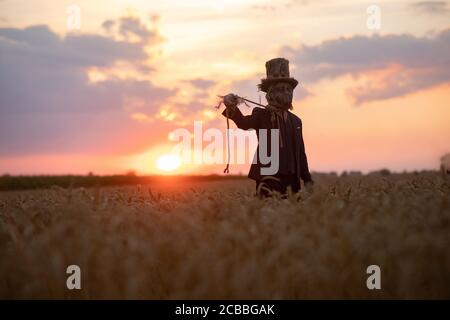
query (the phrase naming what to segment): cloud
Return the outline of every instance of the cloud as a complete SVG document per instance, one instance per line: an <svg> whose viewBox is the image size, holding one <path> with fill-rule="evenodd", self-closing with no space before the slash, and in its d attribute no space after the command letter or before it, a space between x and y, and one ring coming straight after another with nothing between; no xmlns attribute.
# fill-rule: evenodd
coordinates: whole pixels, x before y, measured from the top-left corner
<svg viewBox="0 0 450 320"><path fill-rule="evenodd" d="M450 12L450 7L448 2L444 1L418 1L420 2L415 2L409 5L414 9L414 10L421 13L432 14L444 14Z"/></svg>
<svg viewBox="0 0 450 320"><path fill-rule="evenodd" d="M107 19L109 20L105 20L102 24L102 27L108 32L112 32L113 29L116 23L116 21L112 19Z"/></svg>
<svg viewBox="0 0 450 320"><path fill-rule="evenodd" d="M207 90L209 89L217 83L216 81L208 79L197 78L195 79L188 80L186 81L195 87L202 90Z"/></svg>
<svg viewBox="0 0 450 320"><path fill-rule="evenodd" d="M231 82L230 88L231 92L259 103L260 98L263 104L265 100L265 93L258 91L257 85L260 81L262 74L260 74L253 77L235 81ZM229 92L224 92L225 95ZM261 67L264 68L264 66Z"/></svg>
<svg viewBox="0 0 450 320"><path fill-rule="evenodd" d="M90 82L87 73L90 68L109 69L121 61L137 68L153 68L146 63L149 57L145 50L148 43L122 40L118 40L113 37L91 34L70 34L64 37L60 37L46 26L40 25L22 29L8 28L0 28L0 127L0 154L52 153L57 152L125 152L130 149L141 147L157 138L160 133L154 132L154 126L136 123L131 117L131 112L140 112L153 116L163 102L174 94L175 90L159 87L147 80L125 79L110 77L100 82ZM137 24L124 27L135 35L148 40L153 37L153 33L139 32Z"/></svg>
<svg viewBox="0 0 450 320"><path fill-rule="evenodd" d="M290 58L291 62L295 64L301 75L301 81L310 82L316 82L325 78L334 78L349 74L354 76L373 75L373 83L355 88L350 88L348 92L357 104L401 96L437 85L450 82L450 29L441 32L432 37L415 37L411 35L390 35L380 36L376 35L371 37L357 36L326 41L318 45L312 46L301 46L297 48L286 47L281 50L282 54ZM396 70L396 72L389 72L389 70Z"/></svg>
<svg viewBox="0 0 450 320"><path fill-rule="evenodd" d="M286 5L288 8L292 6L298 5L305 6L310 4L312 3L308 0L287 0ZM314 1L317 2L317 1L318 0Z"/></svg>
<svg viewBox="0 0 450 320"><path fill-rule="evenodd" d="M276 6L272 5L264 4L262 5L253 5L249 8L256 10L267 11L274 11L276 10Z"/></svg>
<svg viewBox="0 0 450 320"><path fill-rule="evenodd" d="M269 12L273 12L277 10L278 9L291 9L297 5L301 6L305 6L310 4L311 3L307 0L284 0L286 1L281 1L277 3L271 2L272 1L265 2L261 4L254 4L250 6L250 9L255 10Z"/></svg>
<svg viewBox="0 0 450 320"><path fill-rule="evenodd" d="M162 38L156 30L150 28L137 17L129 16L125 16L127 17L122 17L116 20L110 19L106 20L102 23L102 27L109 33L114 33L129 41L134 39L140 42L153 43L158 42L163 40ZM160 16L156 15L151 15L150 18L155 25L158 21Z"/></svg>

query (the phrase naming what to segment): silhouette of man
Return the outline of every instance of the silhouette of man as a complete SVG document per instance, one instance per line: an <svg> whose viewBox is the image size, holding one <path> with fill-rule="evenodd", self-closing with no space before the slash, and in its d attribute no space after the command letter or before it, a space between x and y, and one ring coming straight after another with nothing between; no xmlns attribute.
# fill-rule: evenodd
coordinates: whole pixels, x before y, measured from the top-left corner
<svg viewBox="0 0 450 320"><path fill-rule="evenodd" d="M251 166L248 177L256 181L256 188L259 195L267 196L275 191L283 194L287 193L289 187L294 194L301 189L300 179L304 181L305 187L312 192L313 181L309 171L302 131L302 120L291 112L292 108L293 91L299 81L289 76L289 60L282 58L276 58L266 62L266 76L258 86L261 91L265 92L268 105L264 108L254 108L251 115L244 116L237 107L239 100L237 96L231 93L223 97L226 108L222 114L233 120L238 128L246 130L255 128L259 143L255 156L256 160ZM277 173L271 175L263 175L261 169L271 165L261 163L259 155L259 149L262 142L259 132L260 129L267 129L265 144L267 148L268 155L273 159L274 151L278 157L279 164ZM272 129L278 129L279 145L278 150L270 150Z"/></svg>

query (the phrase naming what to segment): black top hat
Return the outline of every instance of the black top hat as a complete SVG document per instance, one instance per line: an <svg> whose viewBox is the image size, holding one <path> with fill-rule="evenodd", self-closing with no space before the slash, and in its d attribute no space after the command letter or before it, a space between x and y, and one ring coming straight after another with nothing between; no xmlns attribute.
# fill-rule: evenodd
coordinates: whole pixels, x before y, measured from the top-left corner
<svg viewBox="0 0 450 320"><path fill-rule="evenodd" d="M286 82L291 84L294 89L298 85L298 81L290 76L289 69L289 60L282 58L275 58L266 62L265 67L266 65L266 79L261 79L261 83L257 86L261 91L266 92L271 85L278 82Z"/></svg>

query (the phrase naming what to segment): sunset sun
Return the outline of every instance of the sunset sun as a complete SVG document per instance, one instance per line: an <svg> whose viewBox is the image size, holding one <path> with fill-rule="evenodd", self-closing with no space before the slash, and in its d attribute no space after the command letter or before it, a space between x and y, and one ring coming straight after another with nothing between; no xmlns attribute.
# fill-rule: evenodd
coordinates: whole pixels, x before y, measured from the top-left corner
<svg viewBox="0 0 450 320"><path fill-rule="evenodd" d="M156 162L156 167L160 170L168 172L173 171L180 167L181 163L181 161L180 157L176 155L172 155L168 154L169 155L163 155L158 158Z"/></svg>

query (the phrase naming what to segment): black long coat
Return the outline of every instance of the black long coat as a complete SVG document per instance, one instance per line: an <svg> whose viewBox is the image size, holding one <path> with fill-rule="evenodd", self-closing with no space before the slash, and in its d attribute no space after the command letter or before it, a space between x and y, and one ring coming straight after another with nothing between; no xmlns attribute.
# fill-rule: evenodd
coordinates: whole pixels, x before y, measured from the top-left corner
<svg viewBox="0 0 450 320"><path fill-rule="evenodd" d="M271 136L270 129L276 129L272 123L271 118L271 112L265 109L256 107L253 110L251 115L244 116L238 108L234 108L233 112L229 111L229 118L234 121L238 128L246 130L251 129L255 129L259 142L259 129L268 129L267 134L268 140L267 144L268 148L268 154L271 154L270 145L271 147L270 138ZM291 112L288 112L288 121L291 121L295 128L293 137L288 136L287 138L292 140L284 142L294 144L294 153L295 159L290 159L290 161L295 161L296 167L296 176L306 182L312 181L308 166L302 132L302 123L301 119ZM248 176L250 178L257 181L261 180L261 167L269 167L270 163L266 165L262 164L259 159L259 144L255 156L257 159L256 163L252 163ZM222 114L226 117L227 110L224 110Z"/></svg>

